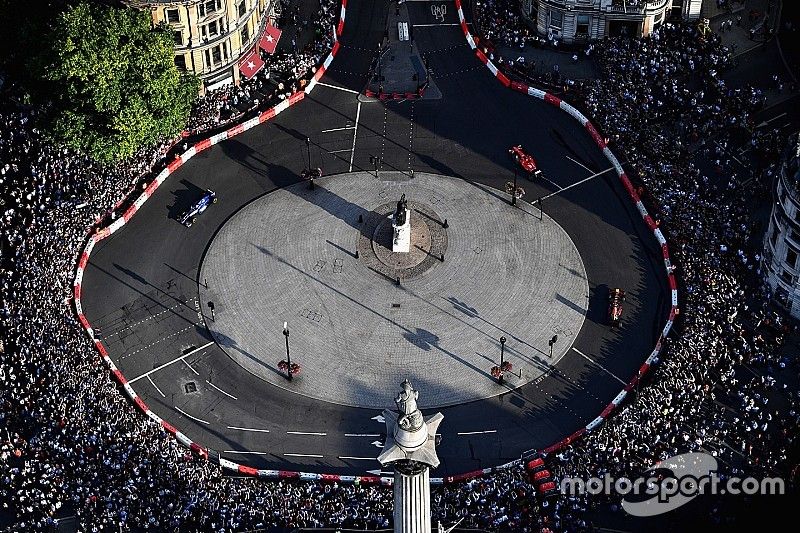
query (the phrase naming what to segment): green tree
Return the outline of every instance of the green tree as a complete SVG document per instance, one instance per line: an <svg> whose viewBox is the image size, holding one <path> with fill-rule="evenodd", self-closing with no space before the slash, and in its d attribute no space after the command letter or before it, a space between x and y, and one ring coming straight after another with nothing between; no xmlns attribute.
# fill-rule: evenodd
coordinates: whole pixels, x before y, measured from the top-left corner
<svg viewBox="0 0 800 533"><path fill-rule="evenodd" d="M141 146L154 143L161 138L178 134L184 127L199 89L197 76L181 74L173 63L173 33L166 25L152 29L149 15L142 11L82 2L59 13L39 54L30 56L28 71L39 78L41 88L48 89L43 94L52 105L49 115L50 133L55 140L77 149L102 162L115 162L130 156Z"/></svg>

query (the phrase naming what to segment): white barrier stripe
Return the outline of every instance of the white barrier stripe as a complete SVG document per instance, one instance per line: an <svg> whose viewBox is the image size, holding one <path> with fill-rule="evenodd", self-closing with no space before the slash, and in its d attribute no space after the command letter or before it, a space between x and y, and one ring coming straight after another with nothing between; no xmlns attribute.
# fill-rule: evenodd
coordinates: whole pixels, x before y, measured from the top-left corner
<svg viewBox="0 0 800 533"><path fill-rule="evenodd" d="M231 461L220 456L219 460L220 466L224 468L229 468L227 469L238 471L239 467L239 465L238 464Z"/></svg>
<svg viewBox="0 0 800 533"><path fill-rule="evenodd" d="M627 394L627 391L623 390L612 400L612 403L616 406L620 404L625 398Z"/></svg>
<svg viewBox="0 0 800 533"><path fill-rule="evenodd" d="M138 395L133 389L130 384L126 382L123 386L128 395L131 399L135 399Z"/></svg>
<svg viewBox="0 0 800 533"><path fill-rule="evenodd" d="M318 83L316 79L312 77L311 79L305 88L304 91L307 95L310 94L317 84Z"/></svg>
<svg viewBox="0 0 800 533"><path fill-rule="evenodd" d="M624 172L619 162L616 157L611 151L609 147L604 147L603 152L605 156L611 163L614 167L616 171L618 176L621 176Z"/></svg>
<svg viewBox="0 0 800 533"><path fill-rule="evenodd" d="M667 321L662 331L662 337L666 338L668 336L672 326L672 321Z"/></svg>
<svg viewBox="0 0 800 533"><path fill-rule="evenodd" d="M178 441L188 448L190 447L193 442L185 435L179 431L176 430L175 436Z"/></svg>
<svg viewBox="0 0 800 533"><path fill-rule="evenodd" d="M326 70L330 67L334 58L333 54L329 54L323 64L323 69Z"/></svg>
<svg viewBox="0 0 800 533"><path fill-rule="evenodd" d="M275 116L282 112L289 107L289 100L287 99L288 100L284 100L278 104L274 107L275 112Z"/></svg>
<svg viewBox="0 0 800 533"><path fill-rule="evenodd" d="M495 77L496 75L497 77L498 71L497 69L491 61L487 61L486 65Z"/></svg>
<svg viewBox="0 0 800 533"><path fill-rule="evenodd" d="M545 92L539 89L533 87L529 87L528 89L528 93L529 95L540 99L544 99L545 93Z"/></svg>
<svg viewBox="0 0 800 533"><path fill-rule="evenodd" d="M142 194L134 203L133 205L135 206L136 210L140 209L142 207L149 197L149 195L147 194Z"/></svg>
<svg viewBox="0 0 800 533"><path fill-rule="evenodd" d="M473 50L477 48L477 46L471 34L468 33L467 35L467 39L468 43Z"/></svg>
<svg viewBox="0 0 800 533"><path fill-rule="evenodd" d="M93 249L97 241L93 236L92 238L90 238L84 250L84 253L88 256L90 256Z"/></svg>
<svg viewBox="0 0 800 533"><path fill-rule="evenodd" d="M147 410L147 416L155 422L160 425L163 423L163 419L156 414L151 410Z"/></svg>
<svg viewBox="0 0 800 533"><path fill-rule="evenodd" d="M194 145L193 145L187 149L181 157L185 161L192 158L196 153L196 149Z"/></svg>
<svg viewBox="0 0 800 533"><path fill-rule="evenodd" d="M118 218L117 220L108 227L109 231L109 235L115 232L121 228L125 223L125 222L124 218Z"/></svg>
<svg viewBox="0 0 800 533"><path fill-rule="evenodd" d="M591 431L603 422L604 419L601 417L597 417L586 426L586 431Z"/></svg>
<svg viewBox="0 0 800 533"><path fill-rule="evenodd" d="M76 286L81 285L84 272L84 269L80 268L76 271L76 274L75 279L73 285ZM79 301L76 301L76 305L79 305Z"/></svg>
<svg viewBox="0 0 800 533"><path fill-rule="evenodd" d="M666 244L666 240L663 234L659 228L657 228L654 232L656 237L661 245L662 245Z"/></svg>
<svg viewBox="0 0 800 533"><path fill-rule="evenodd" d="M458 15L459 19L459 22L465 22L465 17L463 13L463 11L461 7L460 6L457 10Z"/></svg>

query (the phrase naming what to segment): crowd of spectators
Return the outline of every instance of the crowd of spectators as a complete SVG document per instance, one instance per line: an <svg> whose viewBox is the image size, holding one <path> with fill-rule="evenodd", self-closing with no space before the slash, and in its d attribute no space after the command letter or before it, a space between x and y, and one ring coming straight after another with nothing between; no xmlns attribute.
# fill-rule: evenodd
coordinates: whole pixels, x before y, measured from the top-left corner
<svg viewBox="0 0 800 533"><path fill-rule="evenodd" d="M720 76L731 60L715 38L702 40L693 27L669 24L647 40L610 39L595 46L603 76L585 85L579 103L610 141L669 240L681 285L681 311L676 329L653 371L617 414L579 442L547 458L557 478L611 474L635 477L658 460L687 451L706 451L717 458L725 475L780 475L789 480L800 420L800 394L783 380L785 373L797 371L797 361L782 355L781 346L794 329L766 306L769 296L759 282L759 236L751 218L751 202L767 193L781 144L779 132L753 129L752 115L764 101L758 88L729 88ZM76 320L71 300L74 267L89 228L140 184L140 175L163 164L171 139L114 168L102 167L72 151L49 145L35 125L37 112L4 97L0 104L0 278L0 332L0 516L14 520L17 530L48 530L57 516L75 515L81 530L229 530L268 527L320 527L386 528L391 525L392 491L386 487L292 481L271 482L224 477L219 466L192 455L159 427L137 413L121 393ZM541 500L521 469L509 469L486 477L432 489L433 520L469 527L520 532L589 529L586 512L608 501L589 496ZM731 169L729 146L749 143L758 160L753 176ZM219 119L195 121L199 128L213 127ZM285 57L284 72L302 72ZM724 520L720 513L711 513L710 520Z"/></svg>

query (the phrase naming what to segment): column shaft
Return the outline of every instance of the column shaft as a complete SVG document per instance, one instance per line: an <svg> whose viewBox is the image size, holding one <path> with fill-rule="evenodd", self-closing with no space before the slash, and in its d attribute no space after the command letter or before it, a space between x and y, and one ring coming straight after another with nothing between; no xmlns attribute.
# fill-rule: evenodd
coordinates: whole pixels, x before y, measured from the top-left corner
<svg viewBox="0 0 800 533"><path fill-rule="evenodd" d="M417 474L407 475L395 470L394 479L394 533L431 533L430 488L429 469L425 468L422 472Z"/></svg>

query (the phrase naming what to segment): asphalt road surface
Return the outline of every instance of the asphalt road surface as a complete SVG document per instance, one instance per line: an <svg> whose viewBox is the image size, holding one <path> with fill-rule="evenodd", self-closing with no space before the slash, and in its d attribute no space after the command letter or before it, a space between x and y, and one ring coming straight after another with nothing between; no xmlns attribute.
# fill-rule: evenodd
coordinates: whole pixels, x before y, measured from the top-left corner
<svg viewBox="0 0 800 533"><path fill-rule="evenodd" d="M457 177L507 202L504 185L513 178L514 165L506 150L519 143L536 157L546 179L525 183L528 201L558 191L610 166L585 130L564 112L544 102L504 88L473 54L455 22L455 4L447 2L445 23L435 20L426 2L411 2L412 35L423 57L427 58L442 99L379 103L359 100L384 29L388 6L387 1L350 0L341 50L313 93L272 121L201 152L168 179L124 228L95 248L83 280L83 309L118 366L150 408L193 439L226 458L260 468L363 475L380 468L376 460L385 432L379 410L351 407L309 398L271 385L242 369L212 340L205 325L211 313L199 296L199 267L212 238L230 217L256 198L298 182L300 171L307 166L306 137L311 138L311 163L327 175L374 170L370 156L380 157L380 171L434 173ZM595 418L637 370L655 344L668 312L668 293L660 249L612 171L556 195L544 203L544 211L566 230L580 253L589 283L589 311L572 348L539 379L494 397L445 408L438 453L443 463L431 475L442 476L504 463L533 448L543 448L567 436ZM623 287L628 293L623 326L615 331L606 326L607 295L610 287ZM207 188L215 189L219 199L188 229L175 218ZM265 328L263 334L282 339L281 329ZM385 383L388 389L399 389L399 383Z"/></svg>

